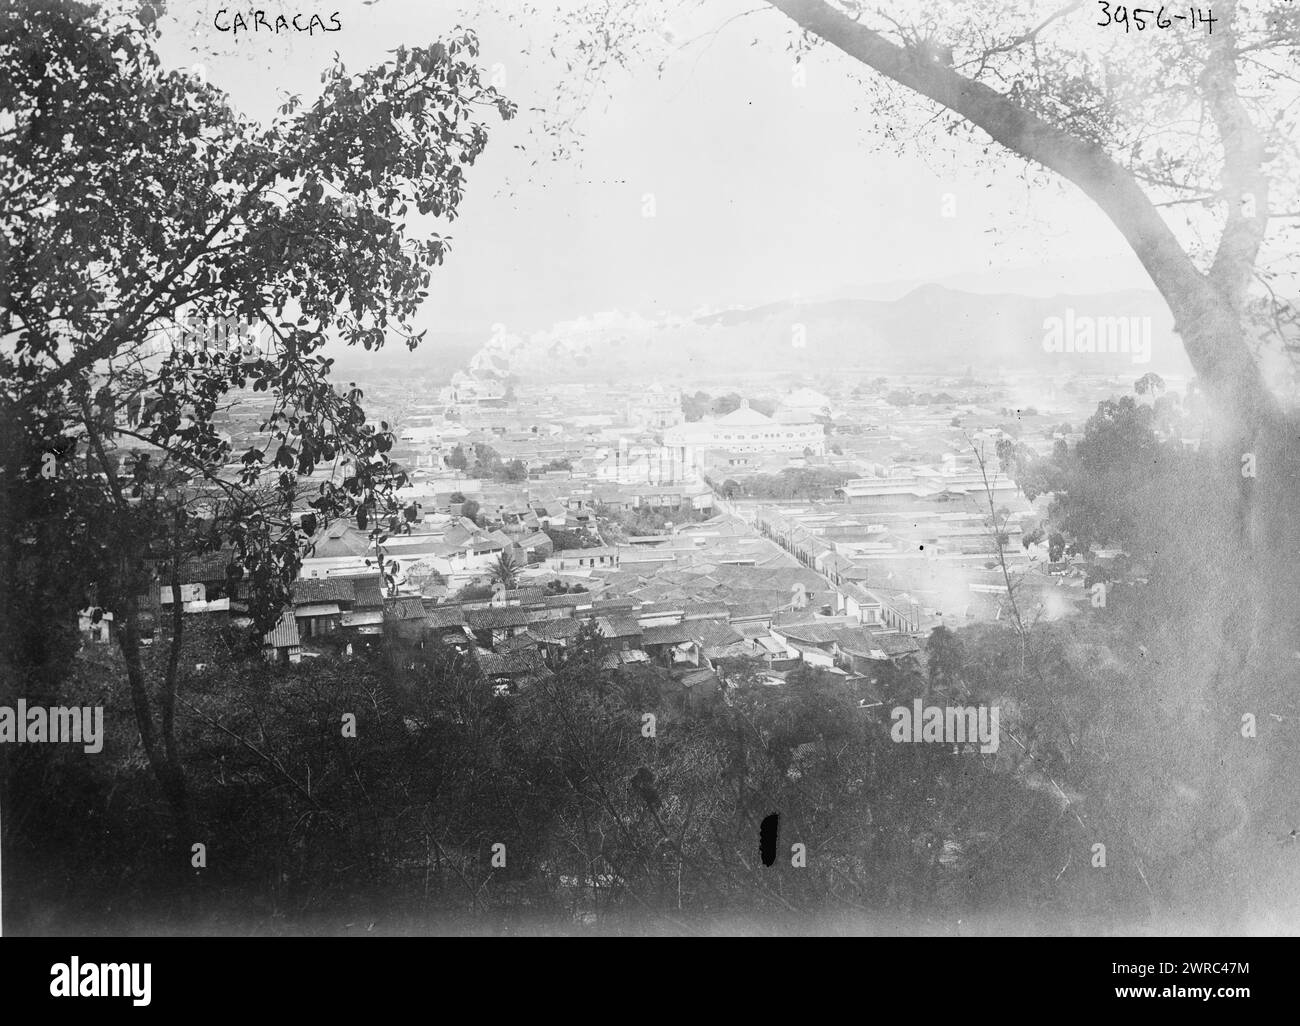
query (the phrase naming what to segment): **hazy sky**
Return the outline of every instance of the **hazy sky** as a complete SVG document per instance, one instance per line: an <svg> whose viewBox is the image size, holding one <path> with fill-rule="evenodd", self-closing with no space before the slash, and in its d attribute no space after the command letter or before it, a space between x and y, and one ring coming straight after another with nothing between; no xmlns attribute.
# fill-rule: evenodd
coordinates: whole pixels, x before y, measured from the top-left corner
<svg viewBox="0 0 1300 1026"><path fill-rule="evenodd" d="M1088 203L1068 188L1027 188L1014 165L998 173L958 166L944 153L904 154L872 133L863 90L846 57L824 49L807 60L806 86L793 84L789 19L769 9L743 17L676 52L660 77L652 65L608 74L603 91L580 119L584 143L581 164L550 163L531 129L539 123L527 108L548 105L566 69L548 54L552 25L511 26L498 16L440 0L342 0L259 3L267 17L337 13L343 30L327 34L220 33L212 17L231 0L170 0L164 27L163 58L175 67L202 61L210 81L229 92L237 108L267 120L285 91L315 97L321 72L337 49L351 70L379 62L395 46L429 43L458 23L473 25L481 35L483 67L503 66L506 92L521 108L514 122L491 121L488 152L470 172L461 216L450 229L454 251L439 271L421 327L487 332L494 321L521 333L594 311L619 309L647 315L833 295L891 296L903 282L940 281L983 290L1050 292L1151 286L1119 236ZM665 14L681 42L712 32L735 14L763 5L758 1L678 5L665 0ZM943 194L955 196L957 217L943 217ZM641 216L646 193L653 193L656 217Z"/></svg>

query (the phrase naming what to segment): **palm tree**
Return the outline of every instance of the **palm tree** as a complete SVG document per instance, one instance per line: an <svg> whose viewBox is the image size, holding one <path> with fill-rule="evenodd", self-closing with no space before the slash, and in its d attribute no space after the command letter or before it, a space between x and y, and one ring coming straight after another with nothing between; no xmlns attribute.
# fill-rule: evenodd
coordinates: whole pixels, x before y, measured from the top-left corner
<svg viewBox="0 0 1300 1026"><path fill-rule="evenodd" d="M493 565L491 571L490 578L491 582L500 582L508 589L513 589L517 586L518 574L518 567L509 551L503 551Z"/></svg>

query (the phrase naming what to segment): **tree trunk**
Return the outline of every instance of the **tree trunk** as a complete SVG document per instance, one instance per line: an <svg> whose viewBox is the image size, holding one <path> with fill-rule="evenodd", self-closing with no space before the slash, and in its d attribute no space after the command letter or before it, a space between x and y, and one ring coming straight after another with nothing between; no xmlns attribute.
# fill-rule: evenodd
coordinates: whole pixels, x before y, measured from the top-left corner
<svg viewBox="0 0 1300 1026"><path fill-rule="evenodd" d="M1008 150L1061 175L1091 199L1124 236L1175 315L1175 327L1212 406L1212 433L1207 452L1214 469L1206 484L1225 523L1189 523L1203 541L1208 589L1198 597L1188 623L1179 625L1193 643L1217 639L1211 660L1197 666L1180 699L1197 711L1183 741L1198 766L1200 805L1185 826L1197 855L1219 862L1218 880L1239 880L1245 901L1291 891L1272 888L1283 869L1269 835L1278 830L1284 837L1300 823L1300 800L1291 786L1300 770L1300 753L1292 734L1300 712L1289 705L1300 679L1293 653L1300 648L1300 488L1300 422L1281 408L1248 347L1244 298L1267 222L1268 181L1263 172L1264 148L1236 91L1235 4L1226 0L1222 32L1216 33L1203 78L1206 102L1225 149L1222 181L1229 212L1210 273L1200 273L1132 174L1098 145L1047 122L1008 96L898 45L821 0L768 0L805 30L822 38L871 69L962 116ZM1237 201L1253 195L1263 213L1246 215ZM1244 738L1242 716L1255 716L1258 737ZM1254 454L1257 477L1243 476L1245 454Z"/></svg>
<svg viewBox="0 0 1300 1026"><path fill-rule="evenodd" d="M186 883L192 879L189 869L191 846L197 841L183 768L179 760L173 738L167 737L160 740L149 697L146 671L143 664L139 630L139 602L133 594L124 601L125 616L118 634L119 646L124 658L134 714L147 760L171 812L174 833L169 847L167 880L174 880L179 894L187 890Z"/></svg>

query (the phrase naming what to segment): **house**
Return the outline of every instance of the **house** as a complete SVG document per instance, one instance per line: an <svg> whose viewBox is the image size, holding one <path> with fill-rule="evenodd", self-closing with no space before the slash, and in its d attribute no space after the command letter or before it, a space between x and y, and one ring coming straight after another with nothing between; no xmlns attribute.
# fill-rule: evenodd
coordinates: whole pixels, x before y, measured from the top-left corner
<svg viewBox="0 0 1300 1026"><path fill-rule="evenodd" d="M571 617L575 611L584 607L589 608L595 596L592 592L583 591L581 592L568 592L550 595L546 595L542 600L541 605L547 612L549 618L555 619Z"/></svg>
<svg viewBox="0 0 1300 1026"><path fill-rule="evenodd" d="M297 623L292 609L286 609L277 624L263 636L263 652L266 659L273 662L285 660L291 663L298 663L301 659L301 643Z"/></svg>
<svg viewBox="0 0 1300 1026"><path fill-rule="evenodd" d="M676 603L664 601L658 602L643 602L636 612L639 624L644 628L674 625L680 623L684 614L684 603Z"/></svg>
<svg viewBox="0 0 1300 1026"><path fill-rule="evenodd" d="M670 667L688 664L696 667L700 666L701 647L685 624L643 628L641 646L655 661L664 666Z"/></svg>
<svg viewBox="0 0 1300 1026"><path fill-rule="evenodd" d="M698 619L683 621L682 627L698 645L701 653L706 659L710 658L710 653L724 650L744 641L744 637L724 619Z"/></svg>
<svg viewBox="0 0 1300 1026"><path fill-rule="evenodd" d="M828 624L806 623L804 624L774 625L771 630L773 637L785 644L788 654L810 665L828 669L834 667L834 627Z"/></svg>
<svg viewBox="0 0 1300 1026"><path fill-rule="evenodd" d="M426 607L426 615L424 621L428 636L442 643L462 650L467 649L475 639L467 625L465 609L458 605L436 605L432 608Z"/></svg>
<svg viewBox="0 0 1300 1026"><path fill-rule="evenodd" d="M494 648L506 639L527 629L531 621L527 611L517 606L499 606L479 609L470 609L465 612L465 625L480 644L487 648Z"/></svg>
<svg viewBox="0 0 1300 1026"><path fill-rule="evenodd" d="M228 585L228 567L237 561L237 553L232 548L188 558L179 563L179 580L183 590L185 585L201 585L207 594L201 596L183 595L183 601L194 601L219 596ZM160 559L149 561L153 570L157 573L159 583L170 581L172 568L168 560Z"/></svg>
<svg viewBox="0 0 1300 1026"><path fill-rule="evenodd" d="M351 611L355 601L354 584L352 578L316 578L296 581L291 587L293 615L298 624L300 637L315 638L335 632L341 628L344 610Z"/></svg>
<svg viewBox="0 0 1300 1026"><path fill-rule="evenodd" d="M552 540L544 531L536 531L520 538L514 545L523 553L523 560L526 565L544 562L552 555L554 548Z"/></svg>
<svg viewBox="0 0 1300 1026"><path fill-rule="evenodd" d="M617 651L624 651L640 648L643 629L637 620L630 616L598 616L595 622L603 637L610 642L610 647Z"/></svg>
<svg viewBox="0 0 1300 1026"><path fill-rule="evenodd" d="M423 599L418 596L398 596L385 600L385 613L387 618L398 620L427 620L427 612Z"/></svg>
<svg viewBox="0 0 1300 1026"><path fill-rule="evenodd" d="M550 676L550 671L539 652L527 648L499 653L481 648L474 648L474 657L483 675L499 687L498 693L515 690Z"/></svg>
<svg viewBox="0 0 1300 1026"><path fill-rule="evenodd" d="M862 628L841 628L834 631L832 648L836 665L855 673L871 676L879 669L879 664L886 661L900 663L915 657L920 651L920 643L912 637L895 633L877 632Z"/></svg>
<svg viewBox="0 0 1300 1026"><path fill-rule="evenodd" d="M623 615L632 616L638 604L635 600L624 598L612 598L610 599L593 599L590 604L593 615Z"/></svg>
<svg viewBox="0 0 1300 1026"><path fill-rule="evenodd" d="M541 605L547 594L546 589L541 586L522 586L504 591L504 600L507 605L515 605L528 606Z"/></svg>
<svg viewBox="0 0 1300 1026"><path fill-rule="evenodd" d="M683 604L682 617L683 621L698 620L714 620L721 619L725 620L729 617L726 603L695 600Z"/></svg>
<svg viewBox="0 0 1300 1026"><path fill-rule="evenodd" d="M340 617L340 629L352 640L383 635L384 599L380 577L376 576L350 578L353 588L353 601L350 609L343 608Z"/></svg>
<svg viewBox="0 0 1300 1026"><path fill-rule="evenodd" d="M884 620L884 601L855 582L841 583L838 589L840 610L846 615L855 619L864 624L882 624Z"/></svg>
<svg viewBox="0 0 1300 1026"><path fill-rule="evenodd" d="M678 483L638 484L629 488L636 500L638 508L645 508L668 512L679 510L711 511L713 507L713 491L706 483Z"/></svg>
<svg viewBox="0 0 1300 1026"><path fill-rule="evenodd" d="M600 546L587 549L572 549L553 552L546 560L547 568L556 571L560 571L583 568L616 568L619 564L619 549L613 546Z"/></svg>
<svg viewBox="0 0 1300 1026"><path fill-rule="evenodd" d="M553 619L532 624L528 629L528 633L538 639L538 646L547 662L553 666L561 660L566 649L573 645L581 629L581 621L570 617L560 619Z"/></svg>

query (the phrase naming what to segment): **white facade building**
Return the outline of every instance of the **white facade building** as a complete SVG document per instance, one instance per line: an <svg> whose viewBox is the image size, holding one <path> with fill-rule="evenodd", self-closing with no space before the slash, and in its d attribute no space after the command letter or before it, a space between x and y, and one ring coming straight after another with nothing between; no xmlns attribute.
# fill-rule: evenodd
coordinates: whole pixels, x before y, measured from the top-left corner
<svg viewBox="0 0 1300 1026"><path fill-rule="evenodd" d="M753 452L802 454L807 448L819 457L825 452L825 435L822 425L807 415L795 411L778 413L777 417L769 417L750 407L747 400L742 400L741 407L720 418L676 425L664 432L665 446L687 449L720 449L732 452Z"/></svg>

